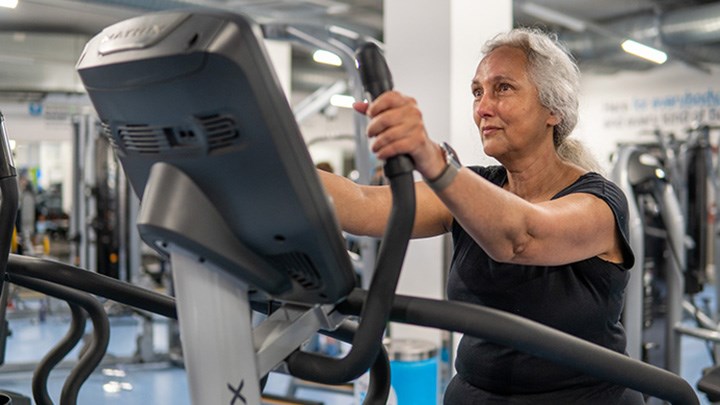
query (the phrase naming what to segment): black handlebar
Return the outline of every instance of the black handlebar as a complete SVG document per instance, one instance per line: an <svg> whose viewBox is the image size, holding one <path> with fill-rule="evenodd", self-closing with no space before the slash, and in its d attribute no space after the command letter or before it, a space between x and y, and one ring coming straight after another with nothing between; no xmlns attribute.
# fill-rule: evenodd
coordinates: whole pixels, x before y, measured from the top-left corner
<svg viewBox="0 0 720 405"><path fill-rule="evenodd" d="M11 177L15 177L17 174L14 162L13 155L8 136L6 132L3 114L0 112L0 136L1 134L0 143L0 179Z"/></svg>
<svg viewBox="0 0 720 405"><path fill-rule="evenodd" d="M12 152L9 142L9 138L7 134L3 115L0 112L0 198L2 202L0 205L0 286L1 288L7 264L19 202L18 181L17 183L16 172Z"/></svg>
<svg viewBox="0 0 720 405"><path fill-rule="evenodd" d="M59 298L84 309L88 313L93 324L93 337L87 351L81 356L79 361L66 380L61 393L60 404L76 404L80 389L82 385L101 362L106 352L109 343L110 333L110 325L104 309L98 300L88 294L44 280L21 275L8 273L8 280L15 284L41 292L51 296ZM36 402L43 405L52 405L46 389L48 376L53 367L63 358L72 347L70 345L75 338L68 336L53 350L47 354L39 364L33 379L33 392ZM74 322L71 328L80 330L80 337L84 331L78 329L82 326ZM69 332L73 335L77 330Z"/></svg>
<svg viewBox="0 0 720 405"><path fill-rule="evenodd" d="M290 373L301 378L328 384L338 384L355 379L367 370L380 352L385 328L388 322L396 288L415 218L415 198L412 161L406 156L398 156L389 160L385 167L386 175L389 179L393 200L390 216L380 249L374 275L369 289L368 298L361 312L361 322L353 339L352 349L343 359L335 359L305 352L297 351L287 358ZM364 44L357 53L358 67L367 91L373 95L378 95L392 87L392 81L384 58L375 44Z"/></svg>
<svg viewBox="0 0 720 405"><path fill-rule="evenodd" d="M365 91L370 95L371 99L374 99L384 92L393 89L393 79L385 59L380 49L376 44L368 42L360 46L356 52L357 68Z"/></svg>
<svg viewBox="0 0 720 405"><path fill-rule="evenodd" d="M447 301L400 295L396 295L391 314L391 321L463 333L514 348L521 351L583 372L588 375L669 401L672 405L698 405L699 401L692 387L680 377L667 371L565 333L528 319L495 309L456 301ZM357 315L368 297L365 291L356 288L338 308L341 314Z"/></svg>
<svg viewBox="0 0 720 405"><path fill-rule="evenodd" d="M98 295L127 305L174 319L178 319L174 298L166 295L157 293L141 287L64 263L53 260L10 254L8 264L8 274L24 276L44 280L49 282Z"/></svg>
<svg viewBox="0 0 720 405"><path fill-rule="evenodd" d="M370 42L362 44L356 53L357 66L364 89L372 101L385 92L393 89L394 84L391 73L384 57L379 47L375 43ZM405 173L413 171L414 165L410 157L404 155L400 155L387 160L384 167L385 175L389 178Z"/></svg>

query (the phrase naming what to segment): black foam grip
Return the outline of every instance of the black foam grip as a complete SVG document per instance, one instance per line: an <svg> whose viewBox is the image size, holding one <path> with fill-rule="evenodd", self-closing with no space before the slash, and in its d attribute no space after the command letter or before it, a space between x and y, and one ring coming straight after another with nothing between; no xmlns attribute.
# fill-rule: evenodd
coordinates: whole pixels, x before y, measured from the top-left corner
<svg viewBox="0 0 720 405"><path fill-rule="evenodd" d="M389 68L380 48L375 43L369 42L360 46L356 52L356 58L358 71L365 91L370 95L371 99L375 99L384 92L393 89L393 81ZM409 172L413 171L414 165L411 158L406 155L399 155L389 159L384 166L385 175L390 178Z"/></svg>
<svg viewBox="0 0 720 405"><path fill-rule="evenodd" d="M374 99L384 92L393 89L393 82L391 74L385 59L380 49L376 44L368 42L360 46L356 53L359 74L365 91L369 93L372 99Z"/></svg>

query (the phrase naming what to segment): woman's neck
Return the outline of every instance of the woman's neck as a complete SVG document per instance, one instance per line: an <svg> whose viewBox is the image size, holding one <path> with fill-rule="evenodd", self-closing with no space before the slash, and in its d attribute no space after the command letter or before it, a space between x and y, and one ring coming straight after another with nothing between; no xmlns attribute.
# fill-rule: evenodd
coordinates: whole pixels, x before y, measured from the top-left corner
<svg viewBox="0 0 720 405"><path fill-rule="evenodd" d="M510 165L505 167L507 171L507 183L503 186L507 190L530 202L538 202L550 200L555 195L578 179L585 171L578 166L562 160L556 155L550 159L538 159L524 165Z"/></svg>

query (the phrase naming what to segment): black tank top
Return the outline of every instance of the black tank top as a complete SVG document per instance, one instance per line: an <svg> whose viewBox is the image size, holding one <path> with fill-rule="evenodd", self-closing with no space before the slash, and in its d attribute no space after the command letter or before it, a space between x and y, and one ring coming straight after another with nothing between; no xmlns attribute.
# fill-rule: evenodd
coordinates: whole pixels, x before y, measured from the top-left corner
<svg viewBox="0 0 720 405"><path fill-rule="evenodd" d="M623 354L626 346L625 332L620 322L625 289L634 260L628 241L628 208L624 193L616 186L597 173L588 173L552 198L554 199L573 193L589 193L608 203L614 215L622 238L624 264L614 264L595 257L563 266L527 266L495 262L484 252L455 220L452 229L454 251L448 283L448 297L452 300L463 301L503 310L541 323ZM599 381L576 370L499 345L466 335L460 342L456 362L457 374L471 386L487 393L488 397L501 397L536 398L531 402L554 403L617 403L625 389ZM470 168L496 185L501 186L508 180L505 169L499 166Z"/></svg>

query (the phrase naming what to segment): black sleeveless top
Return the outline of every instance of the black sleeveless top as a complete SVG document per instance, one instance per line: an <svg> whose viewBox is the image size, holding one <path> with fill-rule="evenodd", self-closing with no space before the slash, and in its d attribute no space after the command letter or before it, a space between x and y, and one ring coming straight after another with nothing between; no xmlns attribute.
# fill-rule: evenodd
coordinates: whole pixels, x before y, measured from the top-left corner
<svg viewBox="0 0 720 405"><path fill-rule="evenodd" d="M624 263L614 264L595 257L562 266L528 266L502 263L492 260L475 242L455 220L452 227L454 250L447 290L449 299L487 306L525 317L621 353L625 352L626 342L624 330L620 322L625 289L634 260L628 241L628 207L624 194L617 186L596 173L587 173L558 194L553 199L573 193L588 193L600 198L610 206L621 234ZM460 342L456 362L456 369L466 388L477 389L475 393L462 393L467 403L498 403L617 404L625 389L587 376L579 371L499 345L466 335ZM470 168L477 173L500 187L508 180L505 169L499 166ZM458 393L447 392L446 398L451 397L458 398ZM458 384L452 384L447 390L458 389Z"/></svg>

